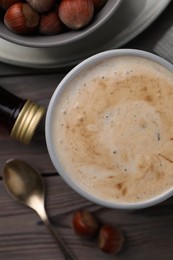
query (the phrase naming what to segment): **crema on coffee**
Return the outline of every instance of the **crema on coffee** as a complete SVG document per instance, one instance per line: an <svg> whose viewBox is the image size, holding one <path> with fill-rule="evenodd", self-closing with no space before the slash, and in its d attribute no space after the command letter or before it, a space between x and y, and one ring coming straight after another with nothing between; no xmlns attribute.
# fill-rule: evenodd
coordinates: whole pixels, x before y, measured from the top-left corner
<svg viewBox="0 0 173 260"><path fill-rule="evenodd" d="M90 194L105 201L116 202L134 202L147 200L155 197L173 187L173 77L172 73L161 66L151 61L142 58L125 56L121 57L110 58L94 66L83 72L71 81L61 94L58 100L54 117L54 122L52 135L57 156L63 169L69 176L80 187Z"/></svg>

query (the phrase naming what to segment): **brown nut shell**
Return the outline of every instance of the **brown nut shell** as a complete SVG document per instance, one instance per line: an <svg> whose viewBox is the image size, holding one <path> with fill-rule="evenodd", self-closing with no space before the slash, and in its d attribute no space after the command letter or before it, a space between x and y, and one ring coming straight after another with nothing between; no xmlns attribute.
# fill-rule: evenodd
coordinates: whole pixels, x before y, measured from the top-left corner
<svg viewBox="0 0 173 260"><path fill-rule="evenodd" d="M56 9L52 11L45 14L42 14L40 19L39 30L40 33L46 35L50 35L57 34L61 32L63 28L63 25L59 17L58 12L58 6Z"/></svg>
<svg viewBox="0 0 173 260"><path fill-rule="evenodd" d="M117 254L122 249L124 241L124 237L122 232L119 228L111 226L107 224L104 224L100 229L99 231L98 240L99 247L103 252L111 254Z"/></svg>
<svg viewBox="0 0 173 260"><path fill-rule="evenodd" d="M72 221L73 227L74 230L77 235L84 237L94 237L97 233L99 226L99 222L98 224L97 220L92 213L91 213L86 209L81 209L83 210L79 210L74 213Z"/></svg>
<svg viewBox="0 0 173 260"><path fill-rule="evenodd" d="M34 32L37 27L39 23L39 16L28 4L24 3L17 3L8 8L8 9L5 14L4 18L4 22L7 27L12 31L19 34L25 34L29 33Z"/></svg>
<svg viewBox="0 0 173 260"><path fill-rule="evenodd" d="M94 13L94 6L92 0L63 0L60 2L59 11L59 16L61 20L68 28L75 29L79 29L85 26L92 20Z"/></svg>
<svg viewBox="0 0 173 260"><path fill-rule="evenodd" d="M26 0L27 3L36 11L40 13L47 12L50 10L55 2L55 0Z"/></svg>

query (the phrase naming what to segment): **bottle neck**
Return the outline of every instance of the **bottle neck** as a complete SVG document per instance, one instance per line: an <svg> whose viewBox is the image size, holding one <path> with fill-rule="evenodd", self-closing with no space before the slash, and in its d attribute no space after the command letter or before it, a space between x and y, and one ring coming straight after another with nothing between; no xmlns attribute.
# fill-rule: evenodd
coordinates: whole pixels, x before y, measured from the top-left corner
<svg viewBox="0 0 173 260"><path fill-rule="evenodd" d="M11 93L1 87L0 88L0 124L1 124L6 128L7 128L9 132L10 132L20 112L26 101L26 100L23 99L18 97Z"/></svg>
<svg viewBox="0 0 173 260"><path fill-rule="evenodd" d="M25 144L29 144L31 140L40 121L45 113L45 108L42 106L38 105L27 99L23 99L9 92L1 87L0 88L0 125L3 125L9 132L11 137L12 137L20 141Z"/></svg>

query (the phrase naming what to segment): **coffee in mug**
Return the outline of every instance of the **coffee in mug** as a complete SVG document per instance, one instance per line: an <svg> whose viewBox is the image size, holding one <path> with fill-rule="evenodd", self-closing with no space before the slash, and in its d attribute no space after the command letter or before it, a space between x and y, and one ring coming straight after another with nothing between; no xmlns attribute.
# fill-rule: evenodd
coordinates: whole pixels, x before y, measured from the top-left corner
<svg viewBox="0 0 173 260"><path fill-rule="evenodd" d="M131 53L116 55L116 49L112 55L105 56L100 59L96 59L76 72L71 72L70 78L60 85L53 106L53 110L51 124L51 137L54 156L53 161L57 160L59 164L58 171L65 173L65 180L68 178L72 187L96 199L96 202L113 207L114 204L121 205L140 204L158 197L162 194L172 189L173 185L173 78L172 71L156 61L144 56L138 55Z"/></svg>

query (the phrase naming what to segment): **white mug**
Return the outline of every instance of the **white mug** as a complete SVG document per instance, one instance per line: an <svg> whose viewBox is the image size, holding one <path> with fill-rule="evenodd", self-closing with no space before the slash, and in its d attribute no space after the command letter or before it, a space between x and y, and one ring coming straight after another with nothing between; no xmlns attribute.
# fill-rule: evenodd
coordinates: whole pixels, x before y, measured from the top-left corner
<svg viewBox="0 0 173 260"><path fill-rule="evenodd" d="M78 193L87 199L97 204L107 207L111 208L128 209L138 209L148 207L156 204L161 202L165 200L173 195L173 187L163 192L148 199L141 200L133 202L129 202L109 200L98 197L85 190L84 186L79 186L79 184L75 181L71 177L68 172L64 171L64 166L60 161L55 148L55 142L53 134L54 116L58 104L62 94L66 89L69 84L84 71L87 71L89 68L97 66L98 64L115 57L122 57L126 56L143 58L153 62L159 64L172 73L173 71L173 65L168 62L162 58L151 53L139 50L127 49L117 49L115 50L111 50L99 53L88 58L79 64L70 71L63 79L57 87L50 101L47 112L45 129L46 133L46 141L49 154L53 164L57 171L66 183L73 189Z"/></svg>

